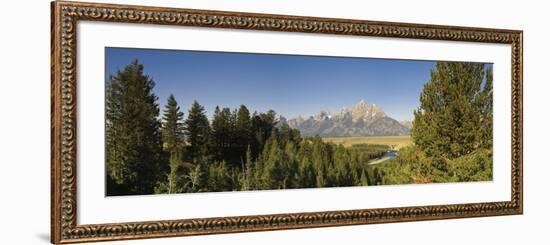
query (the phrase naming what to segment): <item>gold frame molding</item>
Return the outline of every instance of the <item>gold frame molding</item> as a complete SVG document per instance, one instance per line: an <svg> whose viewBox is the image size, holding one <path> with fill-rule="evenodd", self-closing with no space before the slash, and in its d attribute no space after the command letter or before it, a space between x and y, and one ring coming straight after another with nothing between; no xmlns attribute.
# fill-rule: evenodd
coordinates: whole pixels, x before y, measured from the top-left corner
<svg viewBox="0 0 550 245"><path fill-rule="evenodd" d="M305 228L382 223L489 216L523 214L523 105L522 101L523 41L523 32L515 30L492 29L388 22L309 17L169 8L57 1L51 3L51 184L51 243L69 243L180 236ZM511 201L386 208L244 216L98 224L77 225L77 177L76 173L77 123L77 25L78 21L122 22L128 23L170 25L290 32L295 32L436 40L511 44L511 78L512 82L511 105L511 150Z"/></svg>

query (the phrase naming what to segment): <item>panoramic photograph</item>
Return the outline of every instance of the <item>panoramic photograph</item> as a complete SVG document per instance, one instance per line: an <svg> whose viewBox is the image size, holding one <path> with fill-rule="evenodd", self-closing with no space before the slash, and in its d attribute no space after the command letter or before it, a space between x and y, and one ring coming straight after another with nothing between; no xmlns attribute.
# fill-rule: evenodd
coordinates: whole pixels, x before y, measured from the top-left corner
<svg viewBox="0 0 550 245"><path fill-rule="evenodd" d="M340 187L493 181L493 65L488 63L270 54L125 48L107 47L105 51L105 160L106 196L138 195Z"/></svg>

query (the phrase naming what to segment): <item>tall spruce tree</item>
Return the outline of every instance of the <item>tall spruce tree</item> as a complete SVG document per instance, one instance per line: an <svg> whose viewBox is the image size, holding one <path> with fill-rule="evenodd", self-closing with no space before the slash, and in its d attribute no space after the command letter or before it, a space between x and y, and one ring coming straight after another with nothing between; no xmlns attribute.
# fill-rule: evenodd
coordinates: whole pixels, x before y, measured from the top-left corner
<svg viewBox="0 0 550 245"><path fill-rule="evenodd" d="M184 113L180 111L180 108L174 96L171 94L167 101L163 115L162 134L164 141L164 148L170 155L169 166L170 164L170 172L168 175L168 180L167 193L174 193L178 192L178 189L182 189L178 186L178 173L177 175L178 168L182 161L182 148L184 128L182 120L183 120Z"/></svg>
<svg viewBox="0 0 550 245"><path fill-rule="evenodd" d="M236 146L237 156L242 160L244 160L247 149L249 148L252 136L251 137L252 125L250 115L250 113L248 109L245 105L241 105L238 110L236 118Z"/></svg>
<svg viewBox="0 0 550 245"><path fill-rule="evenodd" d="M171 94L168 99L165 108L163 116L162 133L164 144L164 148L169 152L170 152L180 147L183 140L184 134L183 119L184 113L180 111L180 108L173 94Z"/></svg>
<svg viewBox="0 0 550 245"><path fill-rule="evenodd" d="M152 91L156 83L143 72L144 66L135 60L122 70L117 71L116 75L110 77L107 83L106 106L106 157L108 180L107 191L108 195L142 194L152 194L157 181L162 177L162 173L166 170L166 159L162 151L160 127L161 125L158 119L159 111L157 97Z"/></svg>
<svg viewBox="0 0 550 245"><path fill-rule="evenodd" d="M190 144L188 153L190 158L192 159L195 164L205 163L210 157L208 151L211 141L210 139L211 135L211 130L210 126L204 107L200 105L197 101L194 101L191 108L188 113L188 116L184 123L185 129L185 135L188 142Z"/></svg>
<svg viewBox="0 0 550 245"><path fill-rule="evenodd" d="M414 113L415 118L413 124L412 137L416 145L420 146L429 157L435 157L456 158L472 152L481 147L491 147L492 143L489 140L492 129L492 75L489 69L485 69L484 64L463 62L438 62L435 68L431 72L431 80L425 84L420 96L420 106Z"/></svg>

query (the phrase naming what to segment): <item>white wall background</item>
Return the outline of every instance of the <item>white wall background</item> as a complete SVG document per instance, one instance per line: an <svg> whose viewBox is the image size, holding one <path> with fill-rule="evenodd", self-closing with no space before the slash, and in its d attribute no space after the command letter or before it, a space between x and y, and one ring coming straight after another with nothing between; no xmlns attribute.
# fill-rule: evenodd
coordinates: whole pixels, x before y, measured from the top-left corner
<svg viewBox="0 0 550 245"><path fill-rule="evenodd" d="M329 243L350 244L372 243L377 244L469 244L488 243L492 244L525 243L547 244L550 239L546 222L550 217L547 207L550 163L545 157L548 143L548 114L550 83L547 70L550 52L546 22L550 21L544 1L486 1L464 0L458 1L414 0L355 1L349 0L327 1L285 0L229 0L221 1L207 0L169 1L135 0L117 1L113 0L108 2L208 9L377 20L518 29L524 30L524 138L524 179L525 215L519 216L497 217L391 224L233 234L117 242L112 244L216 244L220 243L261 244ZM49 157L50 145L49 126L50 122L49 47L50 16L48 0L8 1L2 5L0 48L0 143L1 187L0 218L0 244L47 244L49 240Z"/></svg>

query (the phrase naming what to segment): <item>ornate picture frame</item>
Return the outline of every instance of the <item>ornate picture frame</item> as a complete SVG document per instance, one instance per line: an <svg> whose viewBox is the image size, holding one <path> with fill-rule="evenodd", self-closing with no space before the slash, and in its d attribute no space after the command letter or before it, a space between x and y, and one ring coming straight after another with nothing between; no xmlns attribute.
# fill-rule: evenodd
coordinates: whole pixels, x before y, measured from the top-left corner
<svg viewBox="0 0 550 245"><path fill-rule="evenodd" d="M519 214L523 214L523 105L522 101L523 87L523 31L495 29L356 20L231 12L91 3L56 1L51 4L51 182L51 243L68 243L135 239L274 230L369 224ZM128 23L148 25L173 25L197 27L239 29L284 32L293 32L376 37L505 44L511 45L511 172L510 201L382 208L313 212L266 214L228 217L181 219L99 224L77 224L77 193L79 189L77 183L77 110L77 37L79 21Z"/></svg>

